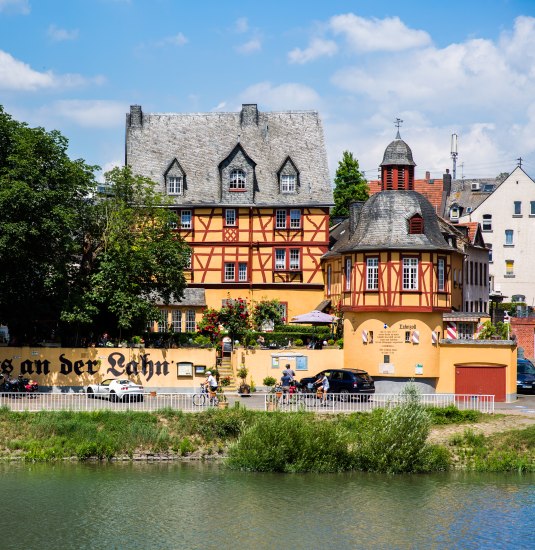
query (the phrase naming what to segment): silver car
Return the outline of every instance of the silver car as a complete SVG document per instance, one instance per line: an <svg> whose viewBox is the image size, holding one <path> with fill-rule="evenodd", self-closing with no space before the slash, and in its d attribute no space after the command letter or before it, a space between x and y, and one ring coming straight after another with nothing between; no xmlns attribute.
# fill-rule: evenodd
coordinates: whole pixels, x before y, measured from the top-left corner
<svg viewBox="0 0 535 550"><path fill-rule="evenodd" d="M88 398L93 398L97 397L102 398L106 398L112 401L121 401L125 402L134 401L143 401L144 387L127 379L107 379L98 384L91 384L87 386L86 393Z"/></svg>

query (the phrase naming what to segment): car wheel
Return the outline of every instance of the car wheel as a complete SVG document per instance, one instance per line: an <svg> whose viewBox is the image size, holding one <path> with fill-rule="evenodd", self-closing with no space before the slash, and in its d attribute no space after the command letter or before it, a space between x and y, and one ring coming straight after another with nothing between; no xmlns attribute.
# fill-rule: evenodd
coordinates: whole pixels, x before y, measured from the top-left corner
<svg viewBox="0 0 535 550"><path fill-rule="evenodd" d="M112 391L111 393L110 391L110 400L111 402L115 402L117 401L117 397L116 393Z"/></svg>
<svg viewBox="0 0 535 550"><path fill-rule="evenodd" d="M349 399L349 392L347 389L344 389L340 390L339 400L345 402L347 402Z"/></svg>
<svg viewBox="0 0 535 550"><path fill-rule="evenodd" d="M122 402L126 402L127 403L131 401L131 395L127 394L123 394L122 398Z"/></svg>
<svg viewBox="0 0 535 550"><path fill-rule="evenodd" d="M94 398L94 393L92 389L93 388L87 388L86 395L87 393L87 398L91 399Z"/></svg>
<svg viewBox="0 0 535 550"><path fill-rule="evenodd" d="M143 395L140 395L138 399L140 401L138 402L143 402L144 400L144 399Z"/></svg>

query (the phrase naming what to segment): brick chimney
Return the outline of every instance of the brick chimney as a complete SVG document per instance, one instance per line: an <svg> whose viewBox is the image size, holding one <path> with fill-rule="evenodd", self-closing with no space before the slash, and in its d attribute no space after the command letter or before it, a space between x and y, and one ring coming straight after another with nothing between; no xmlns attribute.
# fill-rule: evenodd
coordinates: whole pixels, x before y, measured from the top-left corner
<svg viewBox="0 0 535 550"><path fill-rule="evenodd" d="M242 107L240 121L242 126L254 125L258 125L258 111L257 104L242 104Z"/></svg>

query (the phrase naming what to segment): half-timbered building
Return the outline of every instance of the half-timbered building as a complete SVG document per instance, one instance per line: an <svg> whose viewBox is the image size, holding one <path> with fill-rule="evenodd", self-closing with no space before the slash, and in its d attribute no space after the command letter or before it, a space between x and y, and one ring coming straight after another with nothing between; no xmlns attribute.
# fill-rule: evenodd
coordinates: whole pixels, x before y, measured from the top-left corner
<svg viewBox="0 0 535 550"><path fill-rule="evenodd" d="M315 111L260 112L255 104L246 104L236 113L147 114L138 106L132 106L127 116L126 135L126 163L135 173L151 178L171 200L179 220L176 230L188 243L192 250L187 286L204 294L204 306L220 308L224 300L241 297L253 301L278 298L285 308L287 317L312 309L321 301L323 294L323 278L320 258L328 250L329 230L329 209L333 202L321 120ZM168 314L178 317L183 306L172 303ZM199 304L199 292L194 296ZM197 307L197 318L201 308Z"/></svg>
<svg viewBox="0 0 535 550"><path fill-rule="evenodd" d="M414 190L414 162L411 150L398 133L395 140L386 148L381 166L382 188L365 202L356 202L351 205L349 218L331 229L331 249L323 257L326 300L344 313L344 365L349 368L363 368L374 377L379 392L397 391L399 385L415 378L426 392L449 391L457 384L456 375L470 369L474 363L472 359L462 362L463 347L457 355L451 353L450 335L445 332L454 323L472 328L462 335L472 344L476 330L485 314L463 314L463 291L467 247L470 243L463 233L438 216L435 208L426 197ZM509 364L493 364L488 348L477 346L483 363L475 365L481 374L484 366L500 374L500 393L505 397ZM457 345L461 338L457 333L453 345Z"/></svg>

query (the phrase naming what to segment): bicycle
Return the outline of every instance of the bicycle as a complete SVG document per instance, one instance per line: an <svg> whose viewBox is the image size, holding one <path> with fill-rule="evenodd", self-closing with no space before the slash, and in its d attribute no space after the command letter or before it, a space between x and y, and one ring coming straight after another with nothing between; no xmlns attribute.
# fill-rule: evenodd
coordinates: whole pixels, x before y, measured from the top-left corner
<svg viewBox="0 0 535 550"><path fill-rule="evenodd" d="M200 393L195 393L192 398L193 406L217 406L219 402L216 391L215 393L207 389L204 384L200 384L201 388Z"/></svg>

